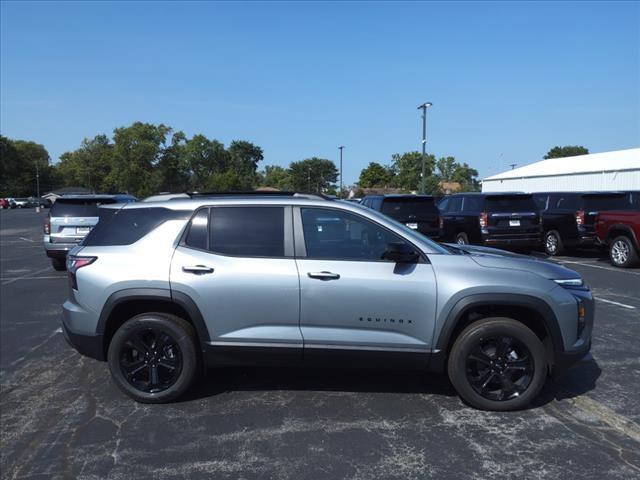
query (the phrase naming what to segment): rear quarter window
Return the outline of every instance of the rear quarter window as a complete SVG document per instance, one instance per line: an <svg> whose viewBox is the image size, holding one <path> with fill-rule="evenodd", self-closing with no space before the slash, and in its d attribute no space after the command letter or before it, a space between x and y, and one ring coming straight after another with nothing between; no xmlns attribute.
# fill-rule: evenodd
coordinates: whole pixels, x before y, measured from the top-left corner
<svg viewBox="0 0 640 480"><path fill-rule="evenodd" d="M611 195L586 195L584 198L584 211L626 210L632 209L632 204L630 200L630 194L613 194Z"/></svg>
<svg viewBox="0 0 640 480"><path fill-rule="evenodd" d="M118 210L107 208L100 209L99 222L80 244L84 246L119 246L133 244L168 220L188 219L192 212L188 210L174 210L158 207L150 208L123 208Z"/></svg>
<svg viewBox="0 0 640 480"><path fill-rule="evenodd" d="M397 220L404 220L408 218L418 218L436 215L440 212L435 204L433 198L385 198L383 202L381 212Z"/></svg>

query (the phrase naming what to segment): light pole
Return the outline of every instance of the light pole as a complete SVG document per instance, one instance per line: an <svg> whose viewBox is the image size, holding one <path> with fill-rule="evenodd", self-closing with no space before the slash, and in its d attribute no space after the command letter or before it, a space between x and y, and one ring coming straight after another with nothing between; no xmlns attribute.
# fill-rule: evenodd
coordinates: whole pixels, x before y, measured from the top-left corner
<svg viewBox="0 0 640 480"><path fill-rule="evenodd" d="M419 106L418 105L418 109L422 109L423 130L422 133L422 158L421 181L421 193L424 194L425 192L425 175L426 153L426 118L427 108L433 105L431 102L426 102Z"/></svg>
<svg viewBox="0 0 640 480"><path fill-rule="evenodd" d="M339 195L343 194L342 193L343 183L343 169L342 171L343 163L343 152L344 146L339 146L341 147L338 147L340 151L340 182Z"/></svg>
<svg viewBox="0 0 640 480"><path fill-rule="evenodd" d="M40 211L40 199L39 180L39 169L38 162L37 159L35 163L36 169L36 174L37 194L37 201L36 212L39 213Z"/></svg>

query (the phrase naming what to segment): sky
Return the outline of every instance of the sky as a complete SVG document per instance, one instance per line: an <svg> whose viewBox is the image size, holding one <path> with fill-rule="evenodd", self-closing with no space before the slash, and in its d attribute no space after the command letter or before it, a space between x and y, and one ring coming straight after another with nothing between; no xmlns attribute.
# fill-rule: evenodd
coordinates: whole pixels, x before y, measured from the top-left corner
<svg viewBox="0 0 640 480"><path fill-rule="evenodd" d="M421 118L416 106L428 100L434 104L428 111L427 151L439 157L451 156L476 168L483 177L538 160L554 145L584 145L592 152L640 147L640 2L446 2L192 2L1 2L0 9L0 131L5 136L44 143L54 163L63 152L77 148L83 140L138 121L163 123L190 136L200 132L227 145L234 139L248 140L264 148L264 164L282 165L313 156L339 161L338 146L344 145L344 183L356 182L362 168L372 161L389 164L392 154L421 149Z"/></svg>

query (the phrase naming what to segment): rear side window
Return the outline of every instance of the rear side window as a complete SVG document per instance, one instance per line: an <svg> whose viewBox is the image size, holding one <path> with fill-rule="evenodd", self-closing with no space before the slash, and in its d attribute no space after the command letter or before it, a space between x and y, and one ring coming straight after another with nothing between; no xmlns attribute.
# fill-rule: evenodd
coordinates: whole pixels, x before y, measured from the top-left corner
<svg viewBox="0 0 640 480"><path fill-rule="evenodd" d="M482 198L475 196L468 196L464 198L463 209L468 212L480 212L482 208Z"/></svg>
<svg viewBox="0 0 640 480"><path fill-rule="evenodd" d="M463 197L450 197L448 205L446 212L450 213L459 212L463 209L462 208Z"/></svg>
<svg viewBox="0 0 640 480"><path fill-rule="evenodd" d="M587 211L623 210L628 210L633 209L629 198L629 194L613 194L611 195L588 195L584 196L584 210Z"/></svg>
<svg viewBox="0 0 640 480"><path fill-rule="evenodd" d="M550 196L549 209L567 209L571 210L576 211L580 209L580 200L578 196L574 194L554 194Z"/></svg>
<svg viewBox="0 0 640 480"><path fill-rule="evenodd" d="M210 220L210 227L209 250L219 254L246 257L284 257L284 207L217 207L211 209Z"/></svg>
<svg viewBox="0 0 640 480"><path fill-rule="evenodd" d="M114 246L129 245L134 243L155 229L167 220L187 219L193 212L186 210L173 210L165 208L151 207L153 208L123 208L118 210L107 208L100 209L100 218L97 224L80 244L86 246Z"/></svg>
<svg viewBox="0 0 640 480"><path fill-rule="evenodd" d="M185 242L186 246L203 250L208 250L208 227L209 209L205 208L197 212L197 213L191 220Z"/></svg>
<svg viewBox="0 0 640 480"><path fill-rule="evenodd" d="M435 215L439 213L435 204L433 198L401 198L392 198L385 198L383 202L381 212L393 218L402 221L412 218L418 219Z"/></svg>
<svg viewBox="0 0 640 480"><path fill-rule="evenodd" d="M502 212L506 213L511 212L536 212L538 209L531 195L522 195L514 196L504 195L502 196L490 196L486 198L486 211L493 212Z"/></svg>
<svg viewBox="0 0 640 480"><path fill-rule="evenodd" d="M115 200L109 199L65 199L61 198L56 201L51 208L50 213L51 217L98 217L98 209L100 205L115 203Z"/></svg>

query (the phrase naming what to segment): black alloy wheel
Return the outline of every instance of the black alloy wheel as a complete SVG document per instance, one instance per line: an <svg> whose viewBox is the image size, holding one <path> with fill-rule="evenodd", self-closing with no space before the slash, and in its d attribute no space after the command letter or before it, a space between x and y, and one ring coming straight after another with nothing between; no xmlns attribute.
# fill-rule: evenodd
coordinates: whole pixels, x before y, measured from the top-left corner
<svg viewBox="0 0 640 480"><path fill-rule="evenodd" d="M531 354L525 345L508 335L497 335L482 339L467 357L466 366L466 373L468 381L477 393L487 399L497 401L510 400L519 396L528 388L533 378L535 366Z"/></svg>
<svg viewBox="0 0 640 480"><path fill-rule="evenodd" d="M175 384L182 370L182 356L179 346L173 337L166 332L157 328L148 328L142 330L138 330L131 333L121 349L120 354L120 367L124 376L131 386L142 392L149 393L157 393L165 390Z"/></svg>

